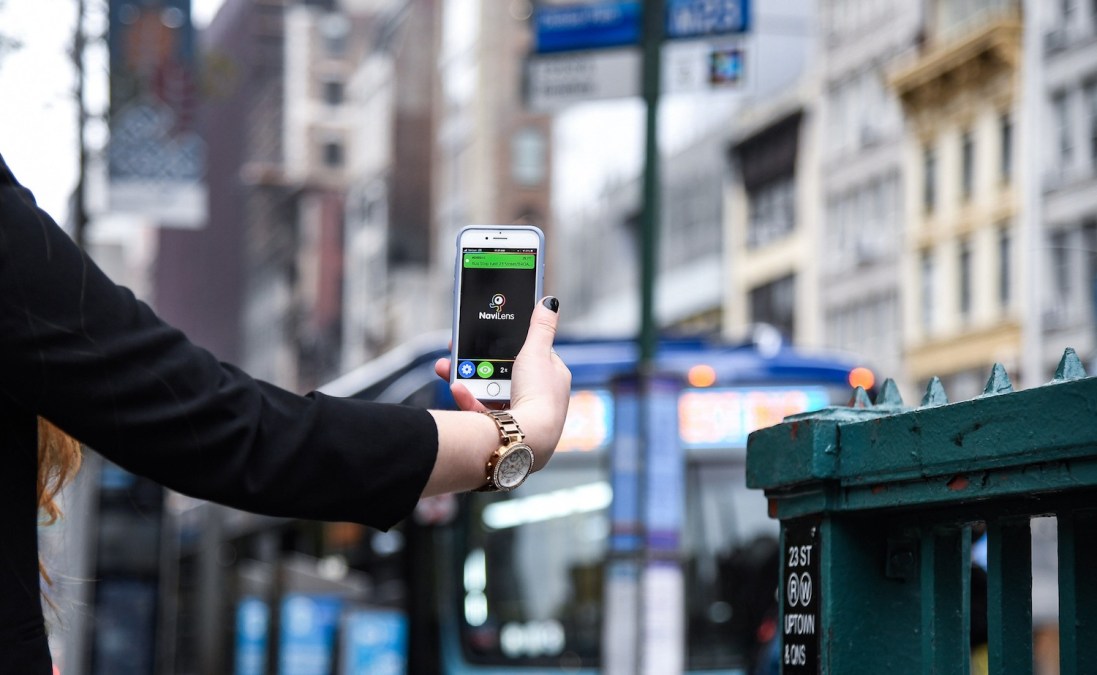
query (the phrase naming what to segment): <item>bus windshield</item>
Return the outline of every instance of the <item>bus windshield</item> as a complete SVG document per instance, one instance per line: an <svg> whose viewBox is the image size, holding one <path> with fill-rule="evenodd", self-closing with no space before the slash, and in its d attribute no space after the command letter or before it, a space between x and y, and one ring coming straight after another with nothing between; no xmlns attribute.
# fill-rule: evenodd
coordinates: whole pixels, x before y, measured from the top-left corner
<svg viewBox="0 0 1097 675"><path fill-rule="evenodd" d="M517 661L578 667L591 665L597 658L601 629L602 571L609 525L607 510L612 497L607 472L594 457L558 457L554 460L553 469L533 476L517 492L506 494L472 494L470 498L459 585L465 651L472 662L511 663Z"/></svg>

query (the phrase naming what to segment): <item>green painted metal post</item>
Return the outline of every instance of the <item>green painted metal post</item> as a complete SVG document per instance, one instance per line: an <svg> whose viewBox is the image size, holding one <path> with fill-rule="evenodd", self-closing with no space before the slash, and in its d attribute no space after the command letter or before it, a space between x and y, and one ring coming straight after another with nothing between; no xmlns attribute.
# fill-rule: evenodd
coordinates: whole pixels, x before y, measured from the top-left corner
<svg viewBox="0 0 1097 675"><path fill-rule="evenodd" d="M991 671L1024 674L1032 674L1033 650L1031 630L1032 622L1032 563L1031 530L1028 518L997 518L987 523L987 597L988 663Z"/></svg>
<svg viewBox="0 0 1097 675"><path fill-rule="evenodd" d="M918 642L919 608L919 585L914 581L918 566L916 539L904 537L904 533L891 531L887 520L875 518L826 518L821 523L822 566L819 593L822 602L819 635L821 650L817 673L918 673L921 661ZM891 560L891 572L886 574L887 560ZM889 538L892 546L889 557Z"/></svg>
<svg viewBox="0 0 1097 675"><path fill-rule="evenodd" d="M1031 673L1033 665L1031 518L1053 513L1059 517L1061 672L1069 674L1097 673L1097 578L1092 572L1097 556L1097 399L1097 378L1087 377L1076 354L1067 349L1052 383L1016 392L1002 366L994 366L982 397L950 404L938 380L931 380L920 408L904 408L891 382L885 383L874 406L859 389L849 406L787 418L783 423L751 434L747 452L747 486L766 491L771 515L781 521L782 548L779 627L783 674L849 675L884 673L968 674L971 669L972 525L986 523L988 655L991 673Z"/></svg>
<svg viewBox="0 0 1097 675"><path fill-rule="evenodd" d="M929 528L921 533L921 637L922 673L929 675L948 673L970 674L970 555L971 535L969 527Z"/></svg>
<svg viewBox="0 0 1097 675"><path fill-rule="evenodd" d="M1059 610L1060 632L1060 675L1084 675L1097 672L1097 587L1097 577L1094 573L1094 564L1097 559L1097 513L1090 511L1075 512L1059 512L1058 517L1059 578L1060 606Z"/></svg>
<svg viewBox="0 0 1097 675"><path fill-rule="evenodd" d="M657 328L654 313L654 293L657 270L657 252L659 225L660 174L658 140L658 116L661 82L661 54L665 0L645 0L643 7L643 67L642 95L645 106L645 135L641 221L640 292L640 332L639 339L641 372L645 374L653 359L657 337Z"/></svg>

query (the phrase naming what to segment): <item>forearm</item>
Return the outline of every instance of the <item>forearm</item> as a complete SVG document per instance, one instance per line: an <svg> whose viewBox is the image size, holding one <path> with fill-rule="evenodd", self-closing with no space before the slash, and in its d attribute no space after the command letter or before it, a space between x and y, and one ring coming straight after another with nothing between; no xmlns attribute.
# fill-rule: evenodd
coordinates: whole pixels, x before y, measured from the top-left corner
<svg viewBox="0 0 1097 675"><path fill-rule="evenodd" d="M435 464L422 494L425 497L451 492L462 492L476 489L486 484L486 465L490 456L500 445L500 435L497 425L486 415L471 412L430 410L438 428L438 450Z"/></svg>
<svg viewBox="0 0 1097 675"><path fill-rule="evenodd" d="M425 410L319 396L302 397L254 379L238 369L223 364L162 321L130 292L113 284L34 203L32 195L17 184L0 161L0 400L46 418L122 467L190 495L272 515L355 521L386 529L410 511L435 461L435 426Z"/></svg>

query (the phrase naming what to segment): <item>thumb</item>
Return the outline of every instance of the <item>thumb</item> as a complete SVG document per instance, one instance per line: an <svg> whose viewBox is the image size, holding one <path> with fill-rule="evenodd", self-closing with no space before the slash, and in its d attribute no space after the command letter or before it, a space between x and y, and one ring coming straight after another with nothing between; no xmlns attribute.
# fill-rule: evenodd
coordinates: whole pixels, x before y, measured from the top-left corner
<svg viewBox="0 0 1097 675"><path fill-rule="evenodd" d="M533 353L547 353L551 350L556 333L559 317L558 313L559 305L558 299L553 296L546 296L535 306L526 340L521 351L525 352L529 349Z"/></svg>

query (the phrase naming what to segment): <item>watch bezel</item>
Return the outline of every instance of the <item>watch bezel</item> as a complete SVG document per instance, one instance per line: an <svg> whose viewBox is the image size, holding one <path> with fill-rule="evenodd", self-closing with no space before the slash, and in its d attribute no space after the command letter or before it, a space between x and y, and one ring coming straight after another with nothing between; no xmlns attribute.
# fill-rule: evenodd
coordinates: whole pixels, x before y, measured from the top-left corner
<svg viewBox="0 0 1097 675"><path fill-rule="evenodd" d="M533 472L533 467L535 460L535 456L531 448L523 442L517 442L498 450L492 463L490 484L500 491L510 491L520 487ZM527 468L519 480L515 484L508 486L502 484L500 471L504 460L519 452L523 453L527 456L528 462Z"/></svg>

